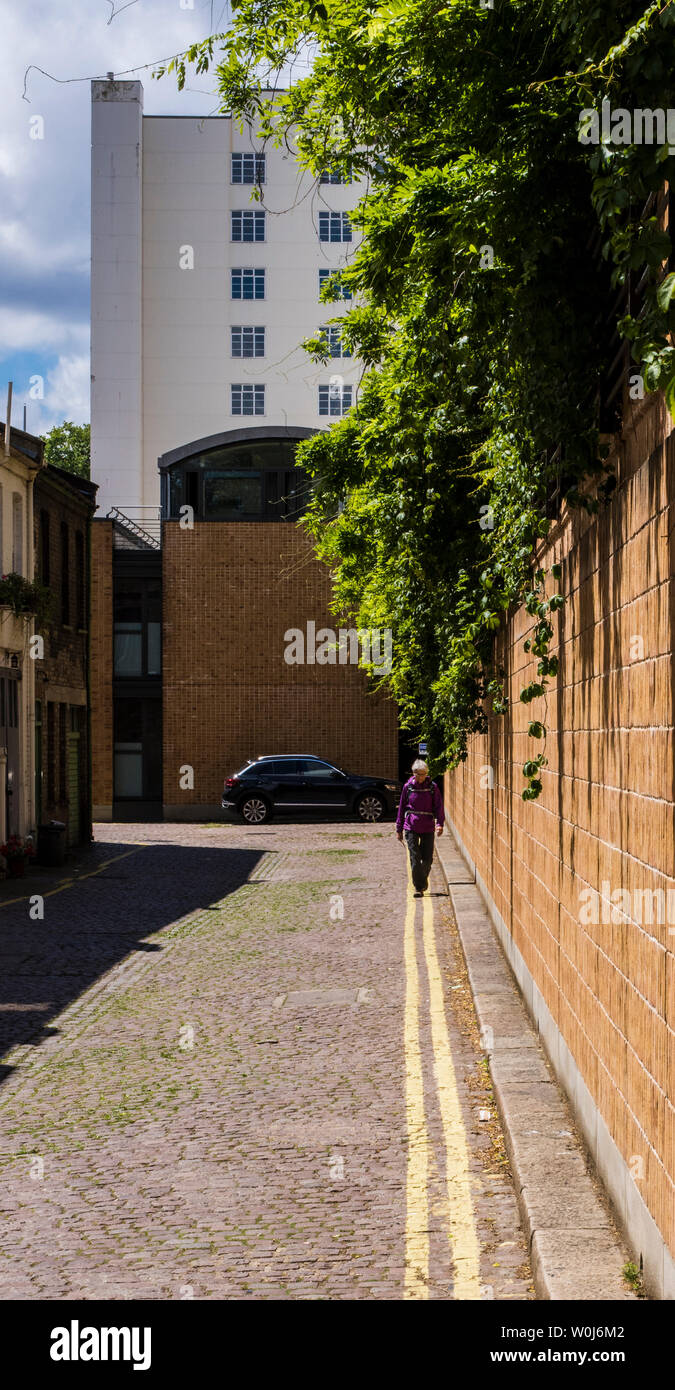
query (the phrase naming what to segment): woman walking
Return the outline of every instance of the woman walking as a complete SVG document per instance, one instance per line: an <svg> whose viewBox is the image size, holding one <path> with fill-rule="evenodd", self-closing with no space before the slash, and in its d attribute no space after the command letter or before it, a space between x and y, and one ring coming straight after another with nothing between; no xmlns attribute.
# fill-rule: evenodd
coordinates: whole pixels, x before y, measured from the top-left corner
<svg viewBox="0 0 675 1390"><path fill-rule="evenodd" d="M428 879L433 857L435 823L439 835L443 833L445 816L442 796L436 783L431 780L427 764L420 758L413 763L412 770L413 775L403 786L396 822L397 839L402 842L404 835L408 846L415 897L421 897L428 887Z"/></svg>

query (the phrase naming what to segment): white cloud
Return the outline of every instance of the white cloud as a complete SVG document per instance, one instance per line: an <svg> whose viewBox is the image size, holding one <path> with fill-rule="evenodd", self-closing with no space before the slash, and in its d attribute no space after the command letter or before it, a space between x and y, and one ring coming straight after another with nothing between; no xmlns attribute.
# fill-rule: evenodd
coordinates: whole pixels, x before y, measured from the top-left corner
<svg viewBox="0 0 675 1390"><path fill-rule="evenodd" d="M33 354L42 360L60 354L53 372L52 392L63 392L73 419L88 394L88 371L81 375L89 338L88 285L90 246L90 79L139 67L126 75L142 80L146 113L208 114L219 107L209 75L189 82L190 91L179 94L174 76L154 82L147 67L181 51L210 33L211 6L196 0L194 9L182 9L178 0L142 0L124 9L120 0L111 23L111 4L96 0L25 0L3 9L3 40L0 49L0 88L3 110L3 128L0 154L0 360L16 384L26 374L24 362L13 364L14 354ZM30 139L31 119L38 114L44 121L44 139ZM222 28L224 0L213 5L213 29ZM26 80L26 100L23 96L25 72L32 65ZM29 402L29 420L35 405Z"/></svg>
<svg viewBox="0 0 675 1390"><path fill-rule="evenodd" d="M89 420L90 400L90 364L88 354L77 356L60 356L57 365L48 372L47 390L45 394L44 409L63 419L70 419L79 424Z"/></svg>
<svg viewBox="0 0 675 1390"><path fill-rule="evenodd" d="M31 309L7 308L0 306L0 360L6 360L10 354L34 350L37 357L56 350L83 349L89 341L89 323L70 322Z"/></svg>
<svg viewBox="0 0 675 1390"><path fill-rule="evenodd" d="M36 400L27 399L27 429L34 434L41 435L49 431L53 425L69 420L77 424L86 423L90 420L90 365L88 353L77 355L61 355L54 367L48 370L44 390L44 398ZM21 427L23 415L23 401L14 418L14 423Z"/></svg>

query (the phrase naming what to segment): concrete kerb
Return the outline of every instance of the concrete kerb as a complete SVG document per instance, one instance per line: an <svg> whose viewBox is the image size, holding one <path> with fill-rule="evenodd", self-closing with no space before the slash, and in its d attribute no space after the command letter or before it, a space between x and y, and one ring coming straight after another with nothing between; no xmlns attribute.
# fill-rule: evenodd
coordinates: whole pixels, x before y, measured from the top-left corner
<svg viewBox="0 0 675 1390"><path fill-rule="evenodd" d="M492 1084L513 1175L521 1217L530 1249L535 1290L539 1300L610 1301L636 1299L622 1277L622 1269L628 1258L604 1195L589 1169L583 1144L576 1130L566 1099L553 1075L539 1037L532 1026L523 998L493 929L483 899L450 833L435 842L437 857L453 907L467 968L483 1044L489 1059Z"/></svg>

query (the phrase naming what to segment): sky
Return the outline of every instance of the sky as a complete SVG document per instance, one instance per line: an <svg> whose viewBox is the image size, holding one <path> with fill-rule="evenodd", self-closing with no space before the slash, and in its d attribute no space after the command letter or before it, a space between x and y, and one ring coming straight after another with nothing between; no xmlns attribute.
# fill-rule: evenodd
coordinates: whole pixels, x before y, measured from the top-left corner
<svg viewBox="0 0 675 1390"><path fill-rule="evenodd" d="M0 399L0 419L6 419L7 381L13 381L12 423L21 429L25 402L28 432L39 435L67 419L79 424L89 421L90 139L90 81L109 73L143 81L145 114L209 115L218 111L218 100L210 74L189 78L186 89L179 94L174 75L154 80L151 67L214 32L222 32L229 24L229 0L117 0L15 0L0 0ZM41 132L43 138L31 138L31 131Z"/></svg>

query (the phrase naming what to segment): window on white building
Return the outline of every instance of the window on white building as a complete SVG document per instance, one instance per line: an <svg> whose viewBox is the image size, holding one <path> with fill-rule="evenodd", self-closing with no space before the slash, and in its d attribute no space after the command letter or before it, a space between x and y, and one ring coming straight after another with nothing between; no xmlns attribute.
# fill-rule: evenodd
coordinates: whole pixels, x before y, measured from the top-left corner
<svg viewBox="0 0 675 1390"><path fill-rule="evenodd" d="M323 242L352 242L352 227L347 213L333 212L319 212L319 239Z"/></svg>
<svg viewBox="0 0 675 1390"><path fill-rule="evenodd" d="M248 153L231 153L231 183L236 184L252 185L265 182L266 174L266 154Z"/></svg>
<svg viewBox="0 0 675 1390"><path fill-rule="evenodd" d="M231 284L232 298L248 300L265 299L265 268L232 268L231 273Z"/></svg>
<svg viewBox="0 0 675 1390"><path fill-rule="evenodd" d="M340 325L332 325L322 325L319 332L326 340L328 350L331 358L349 358L353 354L342 344L341 331Z"/></svg>
<svg viewBox="0 0 675 1390"><path fill-rule="evenodd" d="M352 300L352 292L350 288L342 283L340 273L329 268L319 268L319 292L320 294L324 284L332 279L331 292L331 297L335 300L339 299L348 300Z"/></svg>
<svg viewBox="0 0 675 1390"><path fill-rule="evenodd" d="M242 326L231 326L231 346L232 356L248 358L255 357L261 357L265 355L265 327L244 325Z"/></svg>
<svg viewBox="0 0 675 1390"><path fill-rule="evenodd" d="M231 409L233 415L265 415L265 389L264 385L244 383L246 384L231 384Z"/></svg>
<svg viewBox="0 0 675 1390"><path fill-rule="evenodd" d="M263 242L265 238L265 212L245 209L247 210L232 210L231 217L232 242Z"/></svg>
<svg viewBox="0 0 675 1390"><path fill-rule="evenodd" d="M348 175L342 173L338 170L333 170L327 169L320 175L320 184L327 185L331 185L350 184L352 180Z"/></svg>
<svg viewBox="0 0 675 1390"><path fill-rule="evenodd" d="M12 571L19 574L23 574L23 500L19 493L14 493L12 500Z"/></svg>
<svg viewBox="0 0 675 1390"><path fill-rule="evenodd" d="M343 416L352 406L352 385L329 384L331 385L319 385L319 407L318 412L320 416Z"/></svg>

